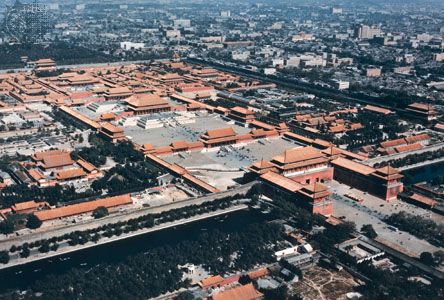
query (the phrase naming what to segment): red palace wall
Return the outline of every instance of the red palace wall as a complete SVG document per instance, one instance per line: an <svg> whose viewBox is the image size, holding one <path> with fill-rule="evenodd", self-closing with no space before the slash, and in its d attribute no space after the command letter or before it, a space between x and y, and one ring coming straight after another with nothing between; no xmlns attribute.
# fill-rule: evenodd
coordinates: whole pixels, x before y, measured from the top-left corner
<svg viewBox="0 0 444 300"><path fill-rule="evenodd" d="M295 196L302 205L314 214L320 214L325 216L329 216L333 214L333 202L328 198L330 197L322 197L314 199L300 193L296 193Z"/></svg>
<svg viewBox="0 0 444 300"><path fill-rule="evenodd" d="M323 205L322 206L319 202L316 206L313 206L312 214L320 214L326 216L331 216L333 213L333 205L331 201L327 200L327 202Z"/></svg>
<svg viewBox="0 0 444 300"><path fill-rule="evenodd" d="M403 191L403 185L397 185L399 186L392 187L387 189L386 195L386 199L384 200L389 201L395 200L397 199L397 195Z"/></svg>
<svg viewBox="0 0 444 300"><path fill-rule="evenodd" d="M331 181L333 178L333 168L329 168L318 172L309 173L295 176L288 177L293 180L302 184L307 184L311 183L327 181Z"/></svg>

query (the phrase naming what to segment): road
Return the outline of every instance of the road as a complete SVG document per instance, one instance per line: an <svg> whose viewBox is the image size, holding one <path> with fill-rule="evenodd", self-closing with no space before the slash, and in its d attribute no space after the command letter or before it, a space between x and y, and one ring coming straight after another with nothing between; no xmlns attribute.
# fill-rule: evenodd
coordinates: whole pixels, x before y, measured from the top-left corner
<svg viewBox="0 0 444 300"><path fill-rule="evenodd" d="M207 65L219 70L258 80L265 82L271 82L286 88L306 92L321 97L331 98L340 101L344 101L344 100L358 103L376 105L393 110L401 111L400 109L381 103L379 98L369 96L365 96L365 99L333 89L314 85L314 84L293 79L286 79L275 76L266 76L260 73L247 70L237 67L223 65L217 62L204 60L196 58L188 58L185 60L191 63Z"/></svg>
<svg viewBox="0 0 444 300"><path fill-rule="evenodd" d="M32 230L26 229L25 233L19 236L12 235L8 236L2 235L2 239L0 242L0 250L8 249L13 245L20 245L26 242L30 242L44 239L48 239L54 236L61 236L76 231L82 231L99 227L107 224L116 223L120 221L125 221L149 214L154 214L163 212L192 205L199 205L205 202L207 202L238 194L244 195L256 182L253 182L248 184L240 186L238 188L197 198L191 198L184 200L162 205L130 211L122 213L111 214L108 216L97 220L95 219L91 219L84 222L55 227L44 226L36 230Z"/></svg>

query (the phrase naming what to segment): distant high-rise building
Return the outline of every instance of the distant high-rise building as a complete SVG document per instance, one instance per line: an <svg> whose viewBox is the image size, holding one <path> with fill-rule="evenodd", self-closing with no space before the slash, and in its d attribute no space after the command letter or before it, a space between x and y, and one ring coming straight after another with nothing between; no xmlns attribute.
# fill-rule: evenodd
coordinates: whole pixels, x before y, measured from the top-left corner
<svg viewBox="0 0 444 300"><path fill-rule="evenodd" d="M52 3L48 5L49 10L59 10L59 4L55 3Z"/></svg>
<svg viewBox="0 0 444 300"><path fill-rule="evenodd" d="M426 42L426 43L430 42L433 38L433 35L426 33L421 33L423 34L418 34L416 38L418 40L422 42Z"/></svg>
<svg viewBox="0 0 444 300"><path fill-rule="evenodd" d="M188 19L178 19L174 20L174 26L177 27L190 27L191 25L191 21Z"/></svg>
<svg viewBox="0 0 444 300"><path fill-rule="evenodd" d="M231 12L229 11L221 11L220 14L221 17L231 17Z"/></svg>
<svg viewBox="0 0 444 300"><path fill-rule="evenodd" d="M80 11L85 10L86 6L85 4L77 4L75 7L77 11Z"/></svg>
<svg viewBox="0 0 444 300"><path fill-rule="evenodd" d="M381 75L381 68L368 68L366 71L366 76L369 77L380 77Z"/></svg>
<svg viewBox="0 0 444 300"><path fill-rule="evenodd" d="M362 25L362 24L358 26L355 29L354 33L356 38L363 39L372 39L381 35L381 29L377 27L371 27L367 25Z"/></svg>
<svg viewBox="0 0 444 300"><path fill-rule="evenodd" d="M341 8L332 8L332 14L341 14L343 13L343 9Z"/></svg>
<svg viewBox="0 0 444 300"><path fill-rule="evenodd" d="M181 32L178 30L167 30L165 33L167 38L171 39L180 38L181 36Z"/></svg>
<svg viewBox="0 0 444 300"><path fill-rule="evenodd" d="M444 53L436 53L434 54L433 55L433 60L437 62L441 62L444 61Z"/></svg>

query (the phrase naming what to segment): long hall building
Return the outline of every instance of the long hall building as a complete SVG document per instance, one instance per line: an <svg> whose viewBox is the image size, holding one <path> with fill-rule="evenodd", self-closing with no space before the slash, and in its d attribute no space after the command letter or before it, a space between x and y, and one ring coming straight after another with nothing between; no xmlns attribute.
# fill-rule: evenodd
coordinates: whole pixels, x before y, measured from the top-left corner
<svg viewBox="0 0 444 300"><path fill-rule="evenodd" d="M331 161L331 163L334 167L334 179L340 182L370 193L387 201L392 201L397 199L398 194L403 191L403 184L401 180L403 177L398 170L389 166L377 169L340 157L339 157Z"/></svg>

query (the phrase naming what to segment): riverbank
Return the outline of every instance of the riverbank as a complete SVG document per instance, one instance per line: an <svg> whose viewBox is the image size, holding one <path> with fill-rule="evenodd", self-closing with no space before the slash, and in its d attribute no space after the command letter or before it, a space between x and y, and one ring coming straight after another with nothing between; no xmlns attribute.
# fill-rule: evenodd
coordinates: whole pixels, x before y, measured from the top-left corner
<svg viewBox="0 0 444 300"><path fill-rule="evenodd" d="M404 183L409 185L414 184L421 182L428 182L439 176L444 176L444 161L439 162L435 162L426 164L422 163L418 164L415 168L410 168L401 172L405 177Z"/></svg>
<svg viewBox="0 0 444 300"><path fill-rule="evenodd" d="M18 258L10 261L8 264L0 265L0 270L27 264L33 262L63 255L82 250L130 238L145 234L179 226L198 221L216 217L238 211L247 209L249 207L243 203L226 209L219 210L201 215L196 216L189 218L166 223L149 228L142 229L135 232L123 233L119 236L113 236L109 238L103 238L96 242L89 242L83 245L69 246L64 249L61 248L54 252L42 253L37 253L26 258Z"/></svg>
<svg viewBox="0 0 444 300"><path fill-rule="evenodd" d="M444 162L444 157L442 157L437 159L428 161L420 162L416 164L406 166L399 168L399 170L404 171L412 170L421 168L426 166L438 164Z"/></svg>
<svg viewBox="0 0 444 300"><path fill-rule="evenodd" d="M245 195L256 182L253 182L248 184L242 185L234 189L204 196L177 201L161 205L115 213L100 219L95 219L93 218L80 222L59 225L45 224L40 228L35 230L31 230L27 229L27 232L17 235L4 236L0 241L0 250L9 250L11 246L15 245L16 246L21 245L26 242L29 243L45 239L49 239L55 236L60 236L77 231L82 231L94 229L104 225L125 221L150 214L162 213L162 212L194 205L200 205L204 203L213 201L227 197L237 195Z"/></svg>

